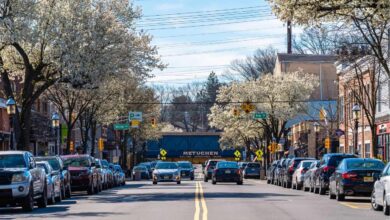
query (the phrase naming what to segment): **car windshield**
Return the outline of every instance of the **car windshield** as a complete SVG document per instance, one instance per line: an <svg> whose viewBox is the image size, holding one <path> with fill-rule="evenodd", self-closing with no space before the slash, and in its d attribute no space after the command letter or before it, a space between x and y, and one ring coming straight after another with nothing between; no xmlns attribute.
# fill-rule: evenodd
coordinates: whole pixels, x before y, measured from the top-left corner
<svg viewBox="0 0 390 220"><path fill-rule="evenodd" d="M308 168L315 162L309 161L305 161L303 162L302 163L302 167L304 168Z"/></svg>
<svg viewBox="0 0 390 220"><path fill-rule="evenodd" d="M157 163L156 168L157 169L177 169L178 167L176 163Z"/></svg>
<svg viewBox="0 0 390 220"><path fill-rule="evenodd" d="M209 161L209 165L211 166L215 166L219 161Z"/></svg>
<svg viewBox="0 0 390 220"><path fill-rule="evenodd" d="M49 172L47 168L44 164L37 163L37 167L43 169L47 175Z"/></svg>
<svg viewBox="0 0 390 220"><path fill-rule="evenodd" d="M151 169L151 164L147 163L141 163L140 165L145 167L149 169L150 167Z"/></svg>
<svg viewBox="0 0 390 220"><path fill-rule="evenodd" d="M61 167L60 163L57 159L53 158L38 158L35 160L40 161L47 161L51 166L53 170L57 171L61 169Z"/></svg>
<svg viewBox="0 0 390 220"><path fill-rule="evenodd" d="M332 156L329 160L328 165L330 166L337 167L342 160L346 158L351 158L355 157L351 155L349 156Z"/></svg>
<svg viewBox="0 0 390 220"><path fill-rule="evenodd" d="M247 166L249 168L260 168L260 164L258 163L248 163Z"/></svg>
<svg viewBox="0 0 390 220"><path fill-rule="evenodd" d="M88 167L90 166L90 162L88 158L84 157L79 157L81 158L77 157L79 158L66 158L64 161L64 165L70 167Z"/></svg>
<svg viewBox="0 0 390 220"><path fill-rule="evenodd" d="M182 168L192 168L192 164L190 163L189 163L183 162L185 163L178 163L179 167Z"/></svg>
<svg viewBox="0 0 390 220"><path fill-rule="evenodd" d="M139 167L134 167L134 169L132 170L137 171L145 171L148 169L144 166L137 166Z"/></svg>
<svg viewBox="0 0 390 220"><path fill-rule="evenodd" d="M19 154L17 155L0 155L0 168L25 168L26 166L26 164L24 160L23 155Z"/></svg>
<svg viewBox="0 0 390 220"><path fill-rule="evenodd" d="M220 168L238 168L238 164L235 162L219 162L217 165L218 170Z"/></svg>
<svg viewBox="0 0 390 220"><path fill-rule="evenodd" d="M346 160L347 169L383 169L385 165L381 162L380 161L376 161L358 160L348 160L347 162Z"/></svg>

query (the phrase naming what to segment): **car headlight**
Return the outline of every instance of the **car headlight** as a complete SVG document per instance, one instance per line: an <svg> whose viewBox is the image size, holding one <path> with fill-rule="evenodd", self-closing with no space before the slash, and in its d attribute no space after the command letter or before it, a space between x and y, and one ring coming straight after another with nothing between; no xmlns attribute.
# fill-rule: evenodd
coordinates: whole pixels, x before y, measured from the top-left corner
<svg viewBox="0 0 390 220"><path fill-rule="evenodd" d="M17 173L13 174L12 178L12 182L14 183L19 182L24 182L28 180L28 174L26 173Z"/></svg>

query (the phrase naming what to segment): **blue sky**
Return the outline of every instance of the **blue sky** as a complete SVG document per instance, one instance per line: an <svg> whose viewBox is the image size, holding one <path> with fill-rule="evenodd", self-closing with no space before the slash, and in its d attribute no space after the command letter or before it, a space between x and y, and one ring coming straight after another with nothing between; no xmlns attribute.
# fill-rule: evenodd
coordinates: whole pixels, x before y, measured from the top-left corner
<svg viewBox="0 0 390 220"><path fill-rule="evenodd" d="M153 72L155 76L148 83L158 85L164 84L178 86L194 81L204 81L212 70L220 76L227 69L231 61L244 58L252 54L258 48L273 46L281 52L286 52L286 30L285 25L274 17L267 2L263 0L247 0L243 1L231 0L165 0L135 0L134 4L142 8L144 17L138 24L138 29L143 29L154 36L153 44L157 46L163 62L169 65L164 71L157 70Z"/></svg>

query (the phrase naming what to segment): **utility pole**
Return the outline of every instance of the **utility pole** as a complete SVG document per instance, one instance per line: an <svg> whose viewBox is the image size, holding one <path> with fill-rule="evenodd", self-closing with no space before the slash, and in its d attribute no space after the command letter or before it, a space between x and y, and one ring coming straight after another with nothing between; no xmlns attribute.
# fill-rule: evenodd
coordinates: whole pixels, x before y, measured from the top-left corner
<svg viewBox="0 0 390 220"><path fill-rule="evenodd" d="M292 54L292 27L291 22L289 19L287 22L287 52L288 54Z"/></svg>

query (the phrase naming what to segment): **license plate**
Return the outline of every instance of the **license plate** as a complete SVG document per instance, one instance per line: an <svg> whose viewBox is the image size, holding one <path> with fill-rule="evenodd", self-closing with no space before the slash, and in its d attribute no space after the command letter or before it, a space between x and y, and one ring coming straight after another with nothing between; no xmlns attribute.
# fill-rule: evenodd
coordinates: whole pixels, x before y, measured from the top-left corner
<svg viewBox="0 0 390 220"><path fill-rule="evenodd" d="M252 167L251 171L255 171L254 167L253 169Z"/></svg>
<svg viewBox="0 0 390 220"><path fill-rule="evenodd" d="M167 180L169 179L169 176L164 176L164 179Z"/></svg>
<svg viewBox="0 0 390 220"><path fill-rule="evenodd" d="M181 176L185 176L184 172L182 175L181 173Z"/></svg>
<svg viewBox="0 0 390 220"><path fill-rule="evenodd" d="M230 170L226 170L225 172L226 174L230 174L232 172Z"/></svg>
<svg viewBox="0 0 390 220"><path fill-rule="evenodd" d="M373 177L364 177L364 182L373 182Z"/></svg>

